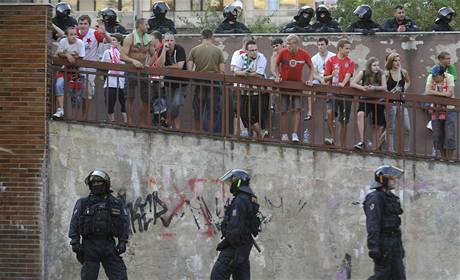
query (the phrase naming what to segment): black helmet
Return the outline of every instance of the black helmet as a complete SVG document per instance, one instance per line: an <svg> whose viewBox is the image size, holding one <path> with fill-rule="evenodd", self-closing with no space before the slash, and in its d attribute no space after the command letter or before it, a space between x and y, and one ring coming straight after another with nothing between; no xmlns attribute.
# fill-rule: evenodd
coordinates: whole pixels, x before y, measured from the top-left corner
<svg viewBox="0 0 460 280"><path fill-rule="evenodd" d="M117 19L117 14L114 9L110 8L104 8L99 12L99 16L103 19L104 22L111 23L115 23Z"/></svg>
<svg viewBox="0 0 460 280"><path fill-rule="evenodd" d="M85 179L85 184L89 187L91 188L92 183L96 181L100 181L104 182L107 188L110 188L111 184L109 175L105 172L101 170L94 170L89 173L89 174Z"/></svg>
<svg viewBox="0 0 460 280"><path fill-rule="evenodd" d="M316 8L316 20L319 22L327 22L331 20L331 15L329 10L327 6L322 4ZM325 16L323 17L321 17L321 14L325 14Z"/></svg>
<svg viewBox="0 0 460 280"><path fill-rule="evenodd" d="M247 193L252 195L253 193L249 186L250 178L249 174L245 170L239 169L233 169L228 171L218 179L230 186L230 192L235 195L238 191Z"/></svg>
<svg viewBox="0 0 460 280"><path fill-rule="evenodd" d="M353 13L361 19L364 20L370 20L372 16L372 10L370 6L368 5L361 5L357 7Z"/></svg>
<svg viewBox="0 0 460 280"><path fill-rule="evenodd" d="M400 178L404 172L404 170L398 168L393 166L388 165L384 165L379 167L374 171L374 181L371 186L370 189L376 189L381 187L388 186L388 183L390 178Z"/></svg>
<svg viewBox="0 0 460 280"><path fill-rule="evenodd" d="M57 16L62 17L69 16L71 12L71 8L70 4L69 4L65 2L60 2L55 6L56 14Z"/></svg>
<svg viewBox="0 0 460 280"><path fill-rule="evenodd" d="M156 1L158 2L154 2L152 6L152 11L155 17L162 17L164 18L169 9L170 9L167 3L163 1Z"/></svg>
<svg viewBox="0 0 460 280"><path fill-rule="evenodd" d="M455 14L455 12L452 8L448 7L443 7L438 10L437 17L436 21L445 21L450 22Z"/></svg>
<svg viewBox="0 0 460 280"><path fill-rule="evenodd" d="M236 21L238 14L238 7L232 5L228 5L228 6L224 8L223 13L224 20L231 21Z"/></svg>
<svg viewBox="0 0 460 280"><path fill-rule="evenodd" d="M314 16L315 14L315 12L313 8L309 6L302 6L298 11L294 18L295 21L301 24L309 24L309 23ZM307 18L305 18L301 15L305 13L308 15Z"/></svg>

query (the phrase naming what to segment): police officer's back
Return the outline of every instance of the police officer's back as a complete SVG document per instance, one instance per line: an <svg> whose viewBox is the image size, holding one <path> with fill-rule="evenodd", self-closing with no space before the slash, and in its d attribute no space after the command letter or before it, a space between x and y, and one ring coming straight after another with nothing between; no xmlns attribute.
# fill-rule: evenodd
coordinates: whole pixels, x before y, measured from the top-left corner
<svg viewBox="0 0 460 280"><path fill-rule="evenodd" d="M127 34L128 34L126 28L121 25L117 20L117 14L115 10L111 8L105 8L101 10L99 14L103 21L104 22L106 31L112 34L114 33Z"/></svg>
<svg viewBox="0 0 460 280"><path fill-rule="evenodd" d="M156 1L152 6L152 17L148 21L149 26L148 31L150 33L154 31L158 31L163 34L168 33L176 34L177 32L175 27L175 23L170 19L166 18L166 15L170 8L169 7L166 2L162 1Z"/></svg>
<svg viewBox="0 0 460 280"><path fill-rule="evenodd" d="M52 23L55 25L64 32L65 32L67 28L77 26L78 24L75 18L70 15L71 11L71 5L65 2L59 2L55 7L55 15L52 19ZM53 37L55 40L58 38L57 33L54 29L53 31Z"/></svg>
<svg viewBox="0 0 460 280"><path fill-rule="evenodd" d="M419 31L419 29L415 21L406 16L404 7L401 5L397 5L395 9L394 17L385 21L384 26L384 31L387 32L414 32Z"/></svg>
<svg viewBox="0 0 460 280"><path fill-rule="evenodd" d="M88 175L85 181L91 191L88 197L80 198L76 203L73 212L69 232L70 242L72 249L76 254L78 261L82 264L81 273L81 280L97 279L100 265L101 262L109 279L127 279L127 274L126 267L120 255L125 252L129 234L129 223L127 211L122 201L111 194L110 185L110 177L103 171L95 170ZM118 245L115 245L115 236L118 240Z"/></svg>
<svg viewBox="0 0 460 280"><path fill-rule="evenodd" d="M342 31L340 27L338 22L332 19L331 14L328 7L327 6L322 4L318 6L315 13L316 13L316 23L312 25L312 29L317 33L336 32L340 32Z"/></svg>
<svg viewBox="0 0 460 280"><path fill-rule="evenodd" d="M360 32L364 34L373 34L373 33L381 31L382 29L380 25L372 20L372 10L370 6L368 5L360 5L355 9L354 14L358 17L357 21L353 22L346 30L346 32Z"/></svg>
<svg viewBox="0 0 460 280"><path fill-rule="evenodd" d="M280 33L310 33L315 32L310 24L311 20L314 16L315 12L313 8L309 6L302 6L298 11L296 15L293 17L293 21L284 26L280 31Z"/></svg>
<svg viewBox="0 0 460 280"><path fill-rule="evenodd" d="M220 253L211 273L211 280L219 280L230 279L230 275L235 280L250 279L250 268L249 257L254 241L253 236L256 236L260 230L260 219L257 217L258 209L257 199L249 185L250 177L246 171L239 169L232 169L219 179L230 186L230 192L235 196L230 205L226 207L223 221L221 227L223 240L218 244L217 249Z"/></svg>
<svg viewBox="0 0 460 280"><path fill-rule="evenodd" d="M367 195L363 204L363 208L366 216L366 224L368 236L367 241L369 252L369 256L374 260L374 275L368 279L382 279L405 280L405 270L403 262L404 252L401 239L401 218L399 217L403 212L399 198L390 191L395 188L396 180L402 176L403 170L388 165L384 165L376 169L374 173L374 181L371 188L376 190Z"/></svg>
<svg viewBox="0 0 460 280"><path fill-rule="evenodd" d="M223 20L216 29L214 33L217 34L232 34L251 33L247 26L237 20L240 11L239 7L233 5L229 5L223 9L223 15L224 19Z"/></svg>
<svg viewBox="0 0 460 280"><path fill-rule="evenodd" d="M437 17L433 25L432 26L432 31L454 31L452 27L449 24L452 20L455 15L455 11L452 8L448 7L443 7L438 10Z"/></svg>

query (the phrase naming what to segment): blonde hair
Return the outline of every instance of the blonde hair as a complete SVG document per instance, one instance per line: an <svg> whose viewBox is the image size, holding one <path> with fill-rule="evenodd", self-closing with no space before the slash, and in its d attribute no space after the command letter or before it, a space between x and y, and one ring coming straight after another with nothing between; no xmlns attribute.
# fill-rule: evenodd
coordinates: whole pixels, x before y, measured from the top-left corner
<svg viewBox="0 0 460 280"><path fill-rule="evenodd" d="M300 39L297 35L293 34L291 34L287 36L286 40L287 42L294 41L299 44L300 43Z"/></svg>
<svg viewBox="0 0 460 280"><path fill-rule="evenodd" d="M393 64L396 58L400 57L400 55L398 53L394 52L392 53L390 53L387 58L385 66L386 71L387 70L391 70L393 68Z"/></svg>

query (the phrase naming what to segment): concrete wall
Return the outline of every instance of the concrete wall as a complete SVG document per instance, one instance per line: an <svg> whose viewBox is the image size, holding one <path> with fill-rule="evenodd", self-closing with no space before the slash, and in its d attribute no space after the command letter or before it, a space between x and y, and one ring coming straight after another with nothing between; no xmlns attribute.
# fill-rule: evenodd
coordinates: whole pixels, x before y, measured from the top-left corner
<svg viewBox="0 0 460 280"><path fill-rule="evenodd" d="M76 199L89 193L82 181L92 168L101 168L111 173L115 194L121 195L127 201L134 227L125 258L130 279L209 279L209 273L217 255L215 247L220 238L214 226L222 218L224 202L231 196L215 179L228 169L238 167L248 169L253 175L252 185L259 198L265 219L262 232L257 241L263 249L263 254L252 253L252 279L351 279L366 279L372 272L372 261L367 257L365 219L361 204L367 192L374 168L384 163L397 165L407 170L396 193L401 196L405 213L403 217L403 231L408 279L427 280L439 279L448 280L460 279L460 219L460 187L458 183L459 166L440 162L400 160L349 153L335 153L247 142L236 142L193 136L108 128L51 121L49 140L50 153L48 213L48 279L78 279L79 266L71 251L67 236L70 217Z"/></svg>

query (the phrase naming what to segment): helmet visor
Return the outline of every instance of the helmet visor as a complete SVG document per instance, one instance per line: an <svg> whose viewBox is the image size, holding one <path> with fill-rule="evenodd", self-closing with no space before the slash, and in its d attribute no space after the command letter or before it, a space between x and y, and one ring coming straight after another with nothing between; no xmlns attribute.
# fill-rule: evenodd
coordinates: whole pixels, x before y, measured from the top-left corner
<svg viewBox="0 0 460 280"><path fill-rule="evenodd" d="M231 186L232 182L233 172L233 170L228 170L230 171L227 171L224 175L219 178L219 180L225 183L230 186Z"/></svg>

